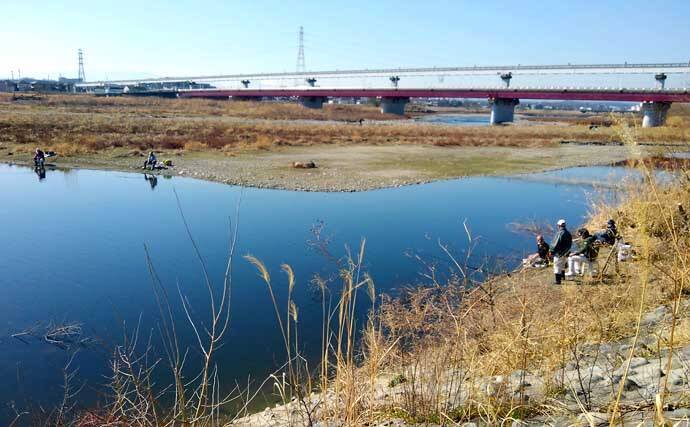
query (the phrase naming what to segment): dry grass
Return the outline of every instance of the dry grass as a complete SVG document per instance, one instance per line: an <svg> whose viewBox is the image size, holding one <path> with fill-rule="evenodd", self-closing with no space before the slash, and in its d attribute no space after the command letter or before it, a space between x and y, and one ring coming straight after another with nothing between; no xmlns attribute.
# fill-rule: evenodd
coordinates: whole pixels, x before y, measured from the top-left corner
<svg viewBox="0 0 690 427"><path fill-rule="evenodd" d="M537 147L554 145L564 140L612 142L620 140L613 129L604 127L592 132L587 125L558 126L458 127L387 122L381 124L360 126L346 121L355 118L383 117L370 106L331 106L321 111L310 110L291 104L138 98L100 98L83 96L51 95L36 101L13 102L6 96L0 99L0 143L37 145L66 155L96 152L110 148L123 147L140 150L157 149L218 150L229 151L247 149L270 150L287 146L308 146L318 144L366 144L370 145L417 144L440 146L476 146ZM670 117L671 126L641 130L641 141L660 142L684 141L688 136L684 118ZM297 119L336 120L341 122L304 122Z"/></svg>
<svg viewBox="0 0 690 427"><path fill-rule="evenodd" d="M171 99L151 97L97 97L90 95L63 95L47 94L24 96L14 103L12 94L0 94L0 103L32 109L48 108L54 111L65 111L90 114L109 114L154 115L161 118L170 117L184 117L227 116L252 119L287 120L314 120L355 121L360 119L371 120L399 120L404 118L396 115L381 114L375 105L353 105L325 104L323 109L308 109L294 103L213 100L205 99Z"/></svg>
<svg viewBox="0 0 690 427"><path fill-rule="evenodd" d="M412 291L400 298L386 300L379 313L388 342L396 341L395 350L387 360L387 371L400 372L404 379L402 397L379 408L418 422L449 422L481 420L493 426L512 419L557 412L551 400L569 392L557 379L567 362L583 359L583 348L640 335L640 321L642 314L661 304L673 307L674 320L659 331L661 348L674 348L688 342L690 323L679 314L682 300L687 299L690 255L689 219L685 211L690 205L687 171L682 171L679 181L669 188L657 185L649 168L640 162L637 167L648 179L647 183L627 189L625 203L619 206L598 205L591 218L590 228L598 229L609 218L615 218L625 238L637 248L639 259L634 263L620 266L602 282L591 281L589 286L550 287L551 274L545 273L523 272L467 286L465 268L456 262L456 280ZM516 372L540 373L550 391L541 401L531 401L520 393L514 394L501 382L492 383L490 378L506 378ZM620 415L619 400L614 395L609 408L609 415L613 421ZM582 411L593 409L586 393L581 397ZM666 393L665 387L658 396L658 406L662 408ZM622 137L630 143L629 133L626 129ZM632 141L631 150L636 151L636 144ZM633 357L634 345L627 357Z"/></svg>

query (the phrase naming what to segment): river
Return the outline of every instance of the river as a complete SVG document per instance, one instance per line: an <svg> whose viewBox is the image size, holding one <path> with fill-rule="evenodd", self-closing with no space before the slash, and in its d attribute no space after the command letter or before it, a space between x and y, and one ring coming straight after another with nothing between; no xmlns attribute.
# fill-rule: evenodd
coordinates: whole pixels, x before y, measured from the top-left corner
<svg viewBox="0 0 690 427"><path fill-rule="evenodd" d="M400 287L424 283L421 263L410 255L417 254L426 261L438 263L440 275L447 273L448 260L438 246L439 238L460 258L468 245L463 225L465 220L478 242L472 262L515 267L520 256L533 250L533 238L514 233L507 224L523 221L554 222L563 216L575 228L586 216L590 200L599 193L592 182L619 181L625 170L605 167L583 168L505 178L475 177L399 188L353 193L315 193L243 188L185 178L159 178L154 182L140 174L86 170L48 170L43 179L28 168L0 164L2 244L0 248L0 291L0 399L4 416L9 416L8 402L53 405L61 395L62 369L71 352L38 338L19 339L11 335L32 329L35 336L57 324L81 324L83 336L92 340L80 348L71 367L79 367L77 380L88 384L79 397L83 404L94 404L102 388L113 346L122 343L123 333L141 322L141 330L156 333L157 311L143 248L146 243L154 264L171 296L177 295L177 283L199 317L206 313L202 273L178 209L175 192L216 287L221 286L228 249L230 222L239 206L239 239L233 267L232 320L229 335L218 355L222 378L226 384L264 376L285 359L268 292L251 265L239 255L252 254L265 262L275 282L278 300L284 300L287 286L279 264L290 263L296 274L295 300L300 309L300 331L307 353L317 350L321 327L319 305L310 281L315 272L327 277L334 274L337 267L309 244L314 224L324 222L322 236L330 236L332 252L343 257L346 245L355 250L366 237L366 269L372 276L379 292L393 292ZM180 333L183 347L194 343L190 329Z"/></svg>
<svg viewBox="0 0 690 427"><path fill-rule="evenodd" d="M472 114L468 113L456 114L433 114L416 117L413 120L420 123L425 123L446 125L469 126L480 126L484 125L488 126L490 121L490 112L488 111L484 114Z"/></svg>

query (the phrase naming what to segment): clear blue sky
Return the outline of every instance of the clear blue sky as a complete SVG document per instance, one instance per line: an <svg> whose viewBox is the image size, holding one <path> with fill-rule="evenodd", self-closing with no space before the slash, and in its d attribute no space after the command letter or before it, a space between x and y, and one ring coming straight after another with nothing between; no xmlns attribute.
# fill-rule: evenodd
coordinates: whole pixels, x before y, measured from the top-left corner
<svg viewBox="0 0 690 427"><path fill-rule="evenodd" d="M650 0L508 1L367 1L353 0L341 2L313 1L121 0L117 1L79 0L2 0L0 28L0 77L8 77L11 70L21 69L23 76L46 77L77 76L77 48L84 48L87 79L209 74L269 71L295 71L299 26L304 25L306 66L308 70L382 67L627 62L685 62L690 60L690 0Z"/></svg>

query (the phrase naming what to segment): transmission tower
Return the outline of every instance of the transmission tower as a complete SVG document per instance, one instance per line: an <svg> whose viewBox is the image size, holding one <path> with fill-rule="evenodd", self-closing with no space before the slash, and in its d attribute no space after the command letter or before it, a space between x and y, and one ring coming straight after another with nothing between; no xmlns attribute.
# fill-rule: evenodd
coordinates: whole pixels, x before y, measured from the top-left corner
<svg viewBox="0 0 690 427"><path fill-rule="evenodd" d="M299 46L297 59L296 72L298 73L302 73L306 72L305 60L304 51L304 33L303 28L304 27L300 26L299 35Z"/></svg>
<svg viewBox="0 0 690 427"><path fill-rule="evenodd" d="M85 81L85 76L83 58L83 53L82 48L78 49L78 79L81 83Z"/></svg>

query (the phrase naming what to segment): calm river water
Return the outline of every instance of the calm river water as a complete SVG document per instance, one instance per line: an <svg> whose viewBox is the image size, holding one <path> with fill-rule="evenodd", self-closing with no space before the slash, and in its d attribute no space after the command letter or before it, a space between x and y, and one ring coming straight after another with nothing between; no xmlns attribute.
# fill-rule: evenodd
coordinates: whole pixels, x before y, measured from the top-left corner
<svg viewBox="0 0 690 427"><path fill-rule="evenodd" d="M484 114L432 114L418 117L413 120L422 123L427 123L449 125L468 126L489 125L490 119L490 112L488 111Z"/></svg>
<svg viewBox="0 0 690 427"><path fill-rule="evenodd" d="M512 233L507 224L517 221L545 221L551 223L564 216L574 227L586 216L589 196L596 193L591 183L623 172L610 168L581 168L509 178L478 177L414 186L357 193L317 193L248 189L184 178L158 179L155 186L141 174L79 170L51 170L41 180L31 169L0 164L0 293L0 410L7 417L9 402L52 405L61 394L62 370L70 352L39 338L52 324L78 323L84 335L96 340L80 349L72 365L79 368L78 379L88 384L80 397L85 404L94 404L107 371L107 361L113 346L122 343L123 332L141 321L142 331L155 330L157 310L145 259L144 243L148 248L165 287L175 296L177 283L200 317L205 314L202 274L177 207L174 189L178 195L185 215L216 286L221 286L228 248L229 220L241 198L238 255L253 254L265 262L275 282L279 299L285 299L286 284L279 264L291 263L297 276L295 297L300 310L300 331L307 352L317 349L321 330L319 305L308 283L314 274L332 275L336 267L308 245L313 225L322 220L334 253L342 257L345 245L356 248L362 238L367 238L366 265L380 292L394 292L396 288L422 283L420 263L409 256L411 252L443 265L447 261L438 247L439 238L460 257L467 244L462 224L465 219L479 241L476 262L486 256L511 267L522 254L533 251L532 238ZM268 294L252 266L239 256L234 260L231 330L219 355L222 376L228 384L246 380L248 374L260 379L285 360ZM38 338L21 340L11 335L31 328ZM183 344L192 344L191 330L182 332Z"/></svg>

